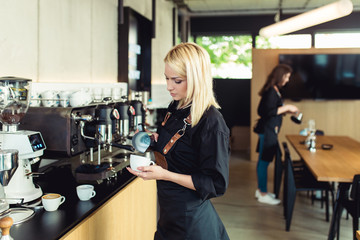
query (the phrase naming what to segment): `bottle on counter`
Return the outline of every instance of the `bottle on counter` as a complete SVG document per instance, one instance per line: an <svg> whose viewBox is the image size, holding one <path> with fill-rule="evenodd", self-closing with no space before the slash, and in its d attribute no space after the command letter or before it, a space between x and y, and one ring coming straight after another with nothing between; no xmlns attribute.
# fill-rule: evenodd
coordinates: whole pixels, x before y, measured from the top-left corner
<svg viewBox="0 0 360 240"><path fill-rule="evenodd" d="M316 138L315 134L316 130L315 125L315 120L311 119L308 122L308 128L307 137L305 141L306 148L307 147L310 151L311 145L313 145L312 149L315 149L315 144Z"/></svg>
<svg viewBox="0 0 360 240"><path fill-rule="evenodd" d="M316 152L316 138L315 134L314 134L310 136L309 144L309 148L308 148L310 152Z"/></svg>

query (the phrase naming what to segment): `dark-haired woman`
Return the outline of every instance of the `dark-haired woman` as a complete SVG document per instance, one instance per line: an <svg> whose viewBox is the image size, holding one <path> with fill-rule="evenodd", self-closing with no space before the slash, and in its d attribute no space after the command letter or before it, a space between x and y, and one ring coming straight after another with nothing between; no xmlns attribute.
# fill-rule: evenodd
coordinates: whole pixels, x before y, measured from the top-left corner
<svg viewBox="0 0 360 240"><path fill-rule="evenodd" d="M257 166L257 172L258 188L255 193L255 196L259 202L272 205L276 205L282 202L278 199L276 199L274 194L267 191L267 173L269 164L273 161L275 155L279 148L278 137L282 122L282 118L285 113L295 114L300 111L295 105L287 104L284 106L280 90L289 80L292 70L290 66L283 64L279 64L273 69L259 93L261 100L258 107L258 114L260 118L254 130L259 136L257 151L259 154Z"/></svg>

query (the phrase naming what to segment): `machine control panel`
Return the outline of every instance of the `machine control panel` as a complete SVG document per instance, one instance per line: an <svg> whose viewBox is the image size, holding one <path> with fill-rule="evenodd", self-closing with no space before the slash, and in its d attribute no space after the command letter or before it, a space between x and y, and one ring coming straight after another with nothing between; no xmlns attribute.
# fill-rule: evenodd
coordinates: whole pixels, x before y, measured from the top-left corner
<svg viewBox="0 0 360 240"><path fill-rule="evenodd" d="M34 152L37 151L42 150L46 148L45 144L42 138L40 133L33 133L35 134L28 135L29 141Z"/></svg>

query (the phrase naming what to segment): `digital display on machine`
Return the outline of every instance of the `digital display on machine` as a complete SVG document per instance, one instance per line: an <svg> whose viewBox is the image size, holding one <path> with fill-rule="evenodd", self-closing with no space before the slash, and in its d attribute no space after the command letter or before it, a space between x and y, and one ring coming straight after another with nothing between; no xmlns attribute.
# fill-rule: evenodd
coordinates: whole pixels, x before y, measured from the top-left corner
<svg viewBox="0 0 360 240"><path fill-rule="evenodd" d="M28 136L29 138L30 143L33 150L33 151L37 151L40 150L45 149L45 145L41 136L40 133L35 133L37 134L33 134Z"/></svg>

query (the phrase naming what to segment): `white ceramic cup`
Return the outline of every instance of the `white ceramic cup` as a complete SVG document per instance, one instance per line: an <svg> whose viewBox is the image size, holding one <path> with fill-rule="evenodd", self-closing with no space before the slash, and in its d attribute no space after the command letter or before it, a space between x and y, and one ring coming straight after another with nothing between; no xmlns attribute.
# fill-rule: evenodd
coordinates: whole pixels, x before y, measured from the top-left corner
<svg viewBox="0 0 360 240"><path fill-rule="evenodd" d="M131 154L130 157L130 167L134 170L140 172L142 172L137 169L139 167L146 166L155 165L155 164L150 158L133 154Z"/></svg>
<svg viewBox="0 0 360 240"><path fill-rule="evenodd" d="M56 105L56 100L57 102L58 97L56 92L52 90L47 90L49 91L42 92L41 95L42 101L42 105L45 107L52 107Z"/></svg>
<svg viewBox="0 0 360 240"><path fill-rule="evenodd" d="M41 197L43 206L46 211L56 211L61 204L65 202L65 197L60 195L61 194L54 193L50 193L43 196Z"/></svg>
<svg viewBox="0 0 360 240"><path fill-rule="evenodd" d="M70 104L72 107L76 107L83 106L87 105L92 102L92 98L91 94L85 91L82 90L80 91L75 92L70 95Z"/></svg>
<svg viewBox="0 0 360 240"><path fill-rule="evenodd" d="M95 196L96 194L95 190L93 185L85 184L84 185L80 185L76 187L77 194L78 196L81 201L85 201L89 200Z"/></svg>
<svg viewBox="0 0 360 240"><path fill-rule="evenodd" d="M41 96L40 94L36 92L32 92L30 102L30 106L33 107L39 107L41 104Z"/></svg>
<svg viewBox="0 0 360 240"><path fill-rule="evenodd" d="M102 100L102 88L100 88L96 87L98 88L93 88L92 93L93 91L93 97L95 102L101 102Z"/></svg>
<svg viewBox="0 0 360 240"><path fill-rule="evenodd" d="M59 92L59 102L60 106L64 107L68 107L70 104L70 98L71 92L69 91L63 91Z"/></svg>

